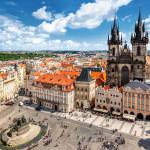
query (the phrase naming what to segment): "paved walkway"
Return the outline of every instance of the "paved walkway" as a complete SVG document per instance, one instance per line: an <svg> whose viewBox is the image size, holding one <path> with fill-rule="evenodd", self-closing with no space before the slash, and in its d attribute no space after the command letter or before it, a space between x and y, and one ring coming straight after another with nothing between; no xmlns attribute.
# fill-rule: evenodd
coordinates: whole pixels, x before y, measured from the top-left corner
<svg viewBox="0 0 150 150"><path fill-rule="evenodd" d="M150 122L147 122L146 120L146 125L144 121L137 121L135 125L135 123L130 123L128 122L115 119L108 119L101 116L93 115L91 115L91 116L85 113L76 111L69 115L67 112L66 114L58 112L54 112L53 114L58 116L65 117L69 119L86 123L91 124L93 124L95 126L101 127L112 130L115 129L116 129L120 132L128 134L135 135L136 132L136 136L146 139L146 138L150 138ZM84 114L88 116L86 117L82 116L85 115Z"/></svg>
<svg viewBox="0 0 150 150"><path fill-rule="evenodd" d="M66 113L58 112L54 112L51 114L62 117L67 117L65 118L70 119L78 122L82 122L87 124L91 124L98 127L103 127L103 128L111 130L116 129L119 131L117 132L124 133L130 135L135 135L137 137L144 139L150 139L150 122L148 121L136 121L136 125L135 123L130 123L125 121L114 119L108 118L110 119L100 116L94 115L89 112L85 113L84 112L74 111L74 112L70 114ZM50 113L50 110L45 111L43 110L41 111L45 112ZM32 108L31 106L27 106L28 108Z"/></svg>

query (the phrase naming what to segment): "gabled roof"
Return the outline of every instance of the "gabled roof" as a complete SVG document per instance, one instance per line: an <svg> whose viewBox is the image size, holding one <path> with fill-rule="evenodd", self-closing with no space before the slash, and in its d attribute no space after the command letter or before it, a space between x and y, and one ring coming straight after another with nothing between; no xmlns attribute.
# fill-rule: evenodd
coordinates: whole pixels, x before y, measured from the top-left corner
<svg viewBox="0 0 150 150"><path fill-rule="evenodd" d="M80 76L77 77L76 81L80 81L89 82L93 81L93 80L88 69L89 68L83 68L81 73Z"/></svg>
<svg viewBox="0 0 150 150"><path fill-rule="evenodd" d="M137 89L135 88L140 88L144 91L147 91L145 90L150 89L150 87L148 85L141 82L137 80L134 80L134 81L126 85L125 86L125 87L129 87L133 90Z"/></svg>
<svg viewBox="0 0 150 150"><path fill-rule="evenodd" d="M110 89L111 88L107 85L104 87L105 91Z"/></svg>

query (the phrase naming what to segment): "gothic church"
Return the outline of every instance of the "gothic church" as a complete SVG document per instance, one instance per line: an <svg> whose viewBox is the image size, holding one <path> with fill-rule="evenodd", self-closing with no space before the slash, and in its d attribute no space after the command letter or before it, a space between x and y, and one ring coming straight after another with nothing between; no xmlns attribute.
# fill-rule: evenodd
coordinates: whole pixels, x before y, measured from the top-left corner
<svg viewBox="0 0 150 150"><path fill-rule="evenodd" d="M115 17L113 27L111 30L111 37L108 36L108 40L109 54L108 58L107 75L107 84L110 86L123 86L136 79L141 81L145 81L146 79L146 69L145 71L147 59L147 45L149 41L148 34L148 33L145 29L145 23L142 23L141 14L140 12L139 14L138 23L135 23L135 30L134 34L131 34L131 38L132 50L131 52L125 41L125 43L123 47L122 46L122 35L120 38L119 31L119 26L117 26Z"/></svg>

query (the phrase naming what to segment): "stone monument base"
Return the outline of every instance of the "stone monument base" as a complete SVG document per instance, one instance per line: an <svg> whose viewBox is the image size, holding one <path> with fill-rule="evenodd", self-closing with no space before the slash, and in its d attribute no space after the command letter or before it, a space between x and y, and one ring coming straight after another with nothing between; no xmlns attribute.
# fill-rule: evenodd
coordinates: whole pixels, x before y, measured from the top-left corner
<svg viewBox="0 0 150 150"><path fill-rule="evenodd" d="M6 145L10 146L14 146L22 144L27 142L35 138L39 133L41 129L41 127L37 125L32 124L28 124L28 126L24 127L24 129L23 130L19 132L19 134L16 133L16 136L13 132L13 136L11 137L8 136L8 134L10 130L6 131L2 136L2 141L6 143Z"/></svg>

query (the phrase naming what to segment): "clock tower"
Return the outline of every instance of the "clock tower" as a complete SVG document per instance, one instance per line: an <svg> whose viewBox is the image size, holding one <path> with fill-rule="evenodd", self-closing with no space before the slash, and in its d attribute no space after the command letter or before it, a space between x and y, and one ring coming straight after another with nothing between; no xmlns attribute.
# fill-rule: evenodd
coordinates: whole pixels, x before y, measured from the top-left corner
<svg viewBox="0 0 150 150"><path fill-rule="evenodd" d="M148 32L145 32L145 23L142 23L141 14L140 12L139 14L138 23L135 24L135 33L130 35L132 36L131 37L132 51L128 48L126 40L124 45L122 48L122 36L120 39L119 32L119 25L117 28L116 21L116 17L114 20L114 24L112 29L111 30L111 37L108 36L108 43L109 51L107 70L107 84L110 86L119 86L117 87L123 86L136 79L141 81L145 81L146 79L146 70L145 72L147 57L147 45L149 41L148 36Z"/></svg>

